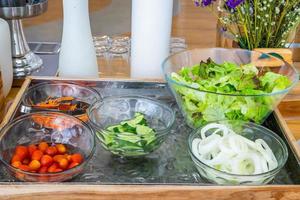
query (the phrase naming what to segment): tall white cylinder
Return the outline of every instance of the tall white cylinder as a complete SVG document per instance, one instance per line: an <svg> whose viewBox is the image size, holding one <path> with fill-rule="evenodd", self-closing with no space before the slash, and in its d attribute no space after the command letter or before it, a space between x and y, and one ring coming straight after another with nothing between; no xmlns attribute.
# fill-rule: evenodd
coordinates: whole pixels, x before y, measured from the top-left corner
<svg viewBox="0 0 300 200"><path fill-rule="evenodd" d="M12 59L11 46L11 42L10 31L8 23L3 19L0 18L0 68L2 81L3 89L4 96L6 96L9 92L11 88L13 80L13 74Z"/></svg>
<svg viewBox="0 0 300 200"><path fill-rule="evenodd" d="M171 32L172 22L173 0L132 0L132 25L131 30L132 34L131 49L131 78L163 78L162 69L162 63L169 54Z"/></svg>
<svg viewBox="0 0 300 200"><path fill-rule="evenodd" d="M65 77L84 78L94 78L98 77L98 68L96 55L94 46L92 36L89 17L88 4L88 0L63 0L63 10L64 14L63 27L63 31L61 49L59 59L59 76Z"/></svg>

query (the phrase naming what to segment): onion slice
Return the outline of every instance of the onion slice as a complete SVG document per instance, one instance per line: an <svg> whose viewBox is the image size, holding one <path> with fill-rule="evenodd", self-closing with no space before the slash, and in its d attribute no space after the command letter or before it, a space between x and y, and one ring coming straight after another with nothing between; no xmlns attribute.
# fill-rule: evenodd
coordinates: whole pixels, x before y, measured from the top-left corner
<svg viewBox="0 0 300 200"><path fill-rule="evenodd" d="M230 173L241 175L251 175L264 173L274 169L279 165L274 154L266 142L262 139L257 139L256 141L252 141L236 133L231 129L223 124L211 123L202 128L200 132L201 138L195 138L192 142L192 152L200 161L216 169Z"/></svg>

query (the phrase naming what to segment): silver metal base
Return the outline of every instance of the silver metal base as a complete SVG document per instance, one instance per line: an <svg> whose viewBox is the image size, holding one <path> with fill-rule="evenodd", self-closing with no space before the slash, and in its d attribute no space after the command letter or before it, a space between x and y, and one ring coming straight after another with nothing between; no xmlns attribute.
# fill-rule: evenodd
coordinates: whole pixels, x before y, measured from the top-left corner
<svg viewBox="0 0 300 200"><path fill-rule="evenodd" d="M37 70L43 65L43 61L42 60L39 56L35 54L31 51L30 50L27 54L22 57L14 58L13 59L13 67L14 77L16 78L23 77L29 75L33 72Z"/></svg>
<svg viewBox="0 0 300 200"><path fill-rule="evenodd" d="M20 78L30 74L34 71L38 70L42 66L43 62L41 58L33 53L28 46L23 30L22 21L21 19L31 17L37 16L47 11L48 4L48 0L34 0L33 4L29 3L21 7L0 7L0 16L8 21L10 27L11 33L12 55L14 71L14 78Z"/></svg>
<svg viewBox="0 0 300 200"><path fill-rule="evenodd" d="M19 19L8 20L10 27L11 33L12 47L13 65L14 77L17 78L29 75L34 71L38 69L42 66L43 62L41 58L33 53L30 49L27 43L26 38L23 31L22 21Z"/></svg>

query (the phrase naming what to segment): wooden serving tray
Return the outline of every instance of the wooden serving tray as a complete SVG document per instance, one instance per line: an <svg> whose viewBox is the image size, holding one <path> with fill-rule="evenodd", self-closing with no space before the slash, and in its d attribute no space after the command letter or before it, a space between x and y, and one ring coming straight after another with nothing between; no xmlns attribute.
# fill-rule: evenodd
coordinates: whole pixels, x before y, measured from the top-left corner
<svg viewBox="0 0 300 200"><path fill-rule="evenodd" d="M93 87L99 91L103 96L128 94L141 95L141 94L169 103L177 111L176 118L177 116L176 126L162 147L145 158L136 162L131 161L121 161L102 149L98 143L94 161L90 160L91 164L85 172L80 176L69 182L59 183L33 183L17 182L6 176L2 168L0 168L0 199L38 199L42 198L49 199L90 199L94 198L101 199L120 199L124 200L141 199L206 199L237 200L241 199L246 200L272 200L279 199L300 200L300 182L299 151L291 133L277 110L267 119L264 125L277 133L286 141L289 151L289 158L287 164L271 184L260 186L220 186L203 182L190 160L188 155L184 153L186 147L179 141L184 140L185 131L190 131L184 124L173 97L168 91L165 83L158 81L120 80L105 79L87 80L62 79L54 77L45 78L37 77L29 77L25 81L9 111L6 115L0 128L21 114L20 109L22 97L26 91L28 87L37 83L54 81L59 82L74 82ZM166 155L173 162L167 161L161 161L160 155L164 159ZM179 151L173 154L172 153L175 148ZM101 158L104 162L95 162ZM183 134L177 133L180 129ZM94 170L99 170L98 175Z"/></svg>

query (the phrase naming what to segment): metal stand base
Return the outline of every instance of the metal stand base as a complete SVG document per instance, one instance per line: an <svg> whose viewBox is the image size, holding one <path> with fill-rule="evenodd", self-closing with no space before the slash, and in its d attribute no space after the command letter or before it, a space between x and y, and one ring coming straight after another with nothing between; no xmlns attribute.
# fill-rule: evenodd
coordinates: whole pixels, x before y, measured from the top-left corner
<svg viewBox="0 0 300 200"><path fill-rule="evenodd" d="M38 69L42 66L43 62L41 58L33 53L29 48L23 31L22 20L23 18L27 18L36 16L40 15L46 11L48 6L48 0L42 0L26 1L22 0L24 5L16 7L0 7L0 17L6 19L10 26L11 35L13 64L14 78L20 78L30 74ZM2 3L1 6L10 6ZM15 3L18 1L10 1Z"/></svg>
<svg viewBox="0 0 300 200"><path fill-rule="evenodd" d="M23 77L27 75L29 75L33 72L39 69L43 64L43 63L42 59L31 51L25 55L25 56L17 58L14 57L13 60L13 69L14 77L17 78Z"/></svg>
<svg viewBox="0 0 300 200"><path fill-rule="evenodd" d="M30 74L34 71L38 69L42 66L43 62L41 58L33 53L29 48L23 31L23 28L21 19L14 19L8 21L10 26L11 34L12 46L13 64L14 70L13 68L15 78L22 77Z"/></svg>

